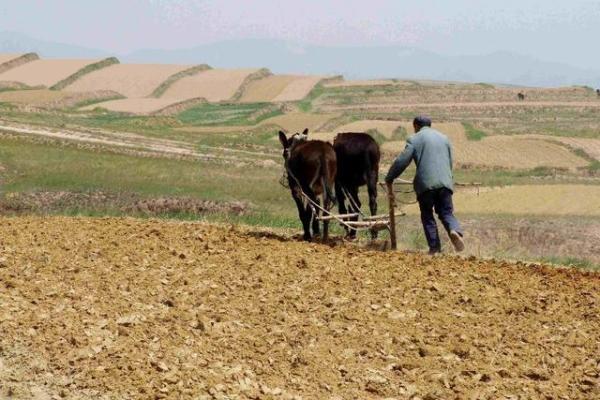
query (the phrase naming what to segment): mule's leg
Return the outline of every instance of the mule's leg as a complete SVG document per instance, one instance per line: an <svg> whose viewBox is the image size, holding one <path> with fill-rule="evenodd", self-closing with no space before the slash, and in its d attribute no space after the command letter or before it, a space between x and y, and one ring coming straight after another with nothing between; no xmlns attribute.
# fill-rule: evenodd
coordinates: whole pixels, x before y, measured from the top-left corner
<svg viewBox="0 0 600 400"><path fill-rule="evenodd" d="M367 184L369 199L369 206L371 215L373 216L377 214L377 174L370 174L368 178ZM371 233L372 239L376 239L378 234L377 230L372 230Z"/></svg>
<svg viewBox="0 0 600 400"><path fill-rule="evenodd" d="M307 211L303 204L302 200L300 197L293 194L294 201L295 201L298 209L299 217L302 223L304 232L303 238L306 242L311 240L310 227L309 225L310 221L310 215L308 215Z"/></svg>
<svg viewBox="0 0 600 400"><path fill-rule="evenodd" d="M345 196L340 183L336 181L335 184L335 190L336 196L338 203L338 209L340 214L347 214L347 210L345 202ZM348 229L345 225L344 228L346 230L346 234L350 234Z"/></svg>
<svg viewBox="0 0 600 400"><path fill-rule="evenodd" d="M309 225L312 218L312 231L313 235L320 235L320 230L318 217L319 215L319 210L315 207L310 206L312 205L307 205L306 212L308 216ZM314 202L320 206L320 201L314 193L311 188L305 188L304 191L307 196Z"/></svg>
<svg viewBox="0 0 600 400"><path fill-rule="evenodd" d="M323 241L327 241L329 232L329 220L325 220L324 222L323 220ZM331 206L332 201L329 196L325 195L324 196L324 208L325 210L329 210Z"/></svg>
<svg viewBox="0 0 600 400"><path fill-rule="evenodd" d="M350 199L350 208L352 213L359 213L362 205L359 198L358 191L358 186L354 186L347 188ZM357 233L356 229L351 229L349 235L351 238L355 238ZM358 221L359 217L357 216L351 218L352 221Z"/></svg>

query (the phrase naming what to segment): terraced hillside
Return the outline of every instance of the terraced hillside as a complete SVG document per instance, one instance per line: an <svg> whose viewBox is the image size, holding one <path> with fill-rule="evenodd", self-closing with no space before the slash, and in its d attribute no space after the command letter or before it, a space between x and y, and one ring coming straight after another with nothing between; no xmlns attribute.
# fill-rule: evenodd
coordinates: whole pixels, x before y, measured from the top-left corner
<svg viewBox="0 0 600 400"><path fill-rule="evenodd" d="M101 63L105 60L98 59L92 60L68 59L38 59L18 66L0 74L0 82L13 82L20 83L29 87L39 87L50 88L75 75L79 72L92 65ZM82 90L83 91L88 91L102 90L103 88L98 89Z"/></svg>
<svg viewBox="0 0 600 400"><path fill-rule="evenodd" d="M95 72L88 75L68 86L65 90L73 92L82 92L100 90L112 90L128 98L142 98L150 96L157 87L171 76L192 67L193 66L187 65L153 64L118 64Z"/></svg>
<svg viewBox="0 0 600 400"><path fill-rule="evenodd" d="M0 54L0 74L16 67L35 60L39 59L39 56L35 53L28 53L24 54Z"/></svg>
<svg viewBox="0 0 600 400"><path fill-rule="evenodd" d="M304 99L310 92L324 77L310 76L278 75L273 75L249 83L238 101L247 103L256 102L277 102L298 101Z"/></svg>

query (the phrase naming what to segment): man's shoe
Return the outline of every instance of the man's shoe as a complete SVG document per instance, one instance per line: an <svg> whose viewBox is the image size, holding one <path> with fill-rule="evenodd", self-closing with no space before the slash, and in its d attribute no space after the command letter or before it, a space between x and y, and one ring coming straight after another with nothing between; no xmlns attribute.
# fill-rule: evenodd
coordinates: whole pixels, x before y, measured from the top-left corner
<svg viewBox="0 0 600 400"><path fill-rule="evenodd" d="M452 230L449 234L451 240L454 247L457 252L461 252L464 250L465 246L464 247L464 242L461 235L456 231Z"/></svg>

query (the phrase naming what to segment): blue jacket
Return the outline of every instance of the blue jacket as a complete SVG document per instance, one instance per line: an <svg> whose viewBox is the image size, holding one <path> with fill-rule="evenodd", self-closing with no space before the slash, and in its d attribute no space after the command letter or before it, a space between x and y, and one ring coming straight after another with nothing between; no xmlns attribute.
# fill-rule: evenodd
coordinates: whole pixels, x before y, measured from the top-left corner
<svg viewBox="0 0 600 400"><path fill-rule="evenodd" d="M453 191L452 156L452 149L448 138L441 133L429 127L422 127L419 132L408 138L405 149L396 159L391 166L385 179L386 183L390 183L404 172L404 171L414 159L417 169L413 183L415 192L419 195L427 191L442 188L446 188Z"/></svg>

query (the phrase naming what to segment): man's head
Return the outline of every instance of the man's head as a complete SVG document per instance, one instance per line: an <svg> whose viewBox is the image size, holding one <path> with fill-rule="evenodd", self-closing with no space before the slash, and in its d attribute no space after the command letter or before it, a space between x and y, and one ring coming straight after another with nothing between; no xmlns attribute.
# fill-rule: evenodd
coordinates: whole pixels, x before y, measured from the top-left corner
<svg viewBox="0 0 600 400"><path fill-rule="evenodd" d="M423 127L431 127L432 122L430 117L422 115L421 115L416 117L415 117L413 121L413 125L415 132L419 132Z"/></svg>

